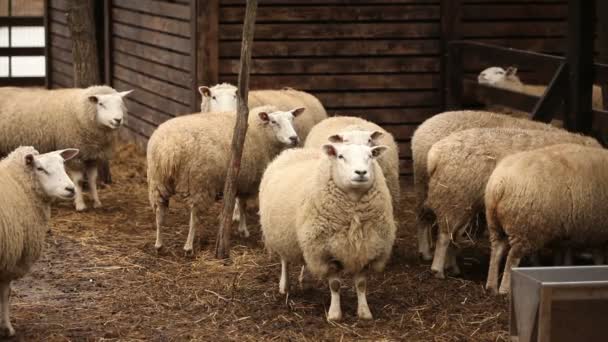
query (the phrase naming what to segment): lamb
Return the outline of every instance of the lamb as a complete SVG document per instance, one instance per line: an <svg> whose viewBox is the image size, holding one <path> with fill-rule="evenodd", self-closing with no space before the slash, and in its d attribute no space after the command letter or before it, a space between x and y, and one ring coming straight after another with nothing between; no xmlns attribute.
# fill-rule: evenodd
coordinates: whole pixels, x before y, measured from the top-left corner
<svg viewBox="0 0 608 342"><path fill-rule="evenodd" d="M155 248L160 249L163 245L161 231L171 196L177 195L187 203L191 209L189 234L183 249L188 253L192 253L195 230L199 224L200 217L223 188L229 163L232 137L236 116L233 112L210 115L193 114L174 118L160 125L150 138L147 149L147 176L150 203L156 215L157 234ZM257 194L259 182L266 166L283 148L297 145L298 137L293 127L293 120L304 111L304 107L281 112L272 106L254 107L249 116L249 128L246 136L238 182L238 195L245 198ZM246 229L246 226L240 225L239 230Z"/></svg>
<svg viewBox="0 0 608 342"><path fill-rule="evenodd" d="M562 143L570 143L600 148L602 146L593 138L558 130L550 131L527 130L508 128L475 128L454 133L434 144L428 153L427 172L429 176L427 197L425 206L435 212L439 232L431 269L438 278L444 278L445 262L451 240L458 244L458 237L464 235L468 227L474 226L474 219L483 212L484 191L487 180L498 162L510 154ZM453 262L450 266L459 271ZM456 260L451 256L451 260Z"/></svg>
<svg viewBox="0 0 608 342"><path fill-rule="evenodd" d="M64 161L71 159L79 152L75 149L68 149L41 154L32 147L24 146L12 151L7 157L0 161L0 188L2 192L0 199L0 338L13 336L15 331L11 324L9 314L9 306L10 286L11 282L24 276L41 254L50 216L50 203L54 198L65 199L73 199L75 192L74 184L68 176L64 168Z"/></svg>
<svg viewBox="0 0 608 342"><path fill-rule="evenodd" d="M485 206L492 251L486 288L496 292L498 285L498 268L509 244L510 247L499 292L504 295L510 291L511 267L517 267L521 258L527 254L538 250L552 241L568 240L572 243L590 247L603 247L608 241L608 174L608 150L572 144L561 144L539 149L518 153L507 157L499 163L489 179L485 191Z"/></svg>
<svg viewBox="0 0 608 342"><path fill-rule="evenodd" d="M110 159L118 128L123 124L126 110L122 99L132 91L119 92L107 86L94 86L84 89L68 89L54 90L6 87L0 89L0 155L7 155L11 151L21 145L32 145L41 152L45 152L74 147L80 150L79 156L66 164L76 187L75 206L77 211L84 211L87 207L84 201L81 183L86 173L95 208L101 207L96 185L97 175L97 161Z"/></svg>
<svg viewBox="0 0 608 342"><path fill-rule="evenodd" d="M506 70L497 66L484 69L478 76L478 83L522 93L524 93L536 96L542 96L546 89L546 85L532 85L523 83L517 75L517 68L510 66ZM603 109L603 101L601 87L594 85L592 95L592 107L596 109Z"/></svg>
<svg viewBox="0 0 608 342"><path fill-rule="evenodd" d="M381 156L377 160L384 174L393 202L393 208L398 207L400 196L399 171L399 149L392 135L376 124L357 117L340 116L328 118L322 121L313 127L308 136L304 147L309 148L320 148L329 141L336 143L342 142L347 143L362 144L371 146L384 145L389 147L388 151Z"/></svg>
<svg viewBox="0 0 608 342"><path fill-rule="evenodd" d="M414 178L414 189L416 197L417 228L418 234L418 250L424 260L432 260L430 241L431 243L431 228L434 222L434 214L424 206L428 189L427 154L433 144L448 136L452 133L472 128L489 128L508 127L541 130L555 130L559 129L550 125L525 119L519 119L504 115L483 111L454 111L441 113L430 118L418 127L414 133L411 142Z"/></svg>
<svg viewBox="0 0 608 342"><path fill-rule="evenodd" d="M385 146L373 146L346 144L325 144L322 149L296 149L285 151L271 163L265 172L260 187L260 219L265 245L272 252L279 254L281 258L281 275L278 292L285 294L288 290L288 273L289 263L304 263L310 273L320 279L327 280L331 291L331 302L327 318L331 320L340 320L342 316L340 302L341 272L353 275L358 299L358 318L363 319L373 319L366 298L366 274L369 270L382 271L390 256L396 233L390 194L380 167L375 160L389 148Z"/></svg>

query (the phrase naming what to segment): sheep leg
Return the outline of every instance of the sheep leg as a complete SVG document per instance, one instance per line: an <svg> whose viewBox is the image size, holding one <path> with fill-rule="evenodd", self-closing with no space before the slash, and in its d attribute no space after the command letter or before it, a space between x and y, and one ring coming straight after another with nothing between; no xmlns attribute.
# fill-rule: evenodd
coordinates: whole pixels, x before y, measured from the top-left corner
<svg viewBox="0 0 608 342"><path fill-rule="evenodd" d="M83 193L82 184L84 177L82 171L77 171L70 171L70 175L75 186L75 207L77 211L82 211L87 209L86 205L84 201Z"/></svg>
<svg viewBox="0 0 608 342"><path fill-rule="evenodd" d="M279 293L283 295L287 294L289 291L289 266L286 260L282 258L281 259L281 275L279 285Z"/></svg>
<svg viewBox="0 0 608 342"><path fill-rule="evenodd" d="M450 275L455 276L460 275L461 272L457 261L457 254L458 254L457 250L454 246L450 244L447 251L446 260L446 271L448 271Z"/></svg>
<svg viewBox="0 0 608 342"><path fill-rule="evenodd" d="M428 213L425 213L423 209L422 211L418 213L417 231L418 249L419 254L422 259L426 261L429 261L433 259L433 256L431 250L431 231L432 223Z"/></svg>
<svg viewBox="0 0 608 342"><path fill-rule="evenodd" d="M94 165L86 167L86 173L88 181L91 196L93 197L94 202L93 207L96 208L100 208L102 205L99 199L98 191L97 187L98 169L96 163Z"/></svg>
<svg viewBox="0 0 608 342"><path fill-rule="evenodd" d="M341 283L340 278L335 274L331 274L328 278L329 285L331 293L331 298L330 307L327 315L327 319L333 321L338 321L342 319L342 314L340 300L340 291Z"/></svg>
<svg viewBox="0 0 608 342"><path fill-rule="evenodd" d="M194 206L192 206L191 211L189 228L189 232L187 238L187 240L183 248L186 255L193 255L193 246L195 235L195 231L199 223L199 210Z"/></svg>
<svg viewBox="0 0 608 342"><path fill-rule="evenodd" d="M445 277L444 270L446 262L446 256L447 256L450 243L450 239L448 234L440 230L438 237L435 250L431 271L435 273L435 277L442 279L446 278Z"/></svg>
<svg viewBox="0 0 608 342"><path fill-rule="evenodd" d="M498 293L498 284L499 270L500 264L505 254L507 247L507 242L497 237L493 236L494 234L490 233L491 245L491 254L487 280L486 285L486 289L491 291L494 293Z"/></svg>
<svg viewBox="0 0 608 342"><path fill-rule="evenodd" d="M240 218L235 221L239 221L238 230L239 234L243 237L247 238L251 235L250 234L247 228L246 219L246 202L244 199L239 201L238 197L236 201L235 213L239 211L239 217ZM233 222L234 220L235 216L233 214Z"/></svg>
<svg viewBox="0 0 608 342"><path fill-rule="evenodd" d="M300 274L298 278L299 284L301 290L307 290L311 288L311 284L310 280L311 278L309 273L305 265L301 266L301 270Z"/></svg>
<svg viewBox="0 0 608 342"><path fill-rule="evenodd" d="M15 331L12 326L10 322L9 311L10 287L10 281L0 281L0 311L0 337L10 337L15 335Z"/></svg>
<svg viewBox="0 0 608 342"><path fill-rule="evenodd" d="M159 201L154 207L156 218L156 227L157 225L156 240L155 247L158 252L163 246L163 243L161 229L165 222L166 212L168 208L168 204Z"/></svg>
<svg viewBox="0 0 608 342"><path fill-rule="evenodd" d="M354 276L354 281L358 299L357 314L359 319L371 320L373 317L369 308L367 301L366 295L367 281L365 273L360 273Z"/></svg>
<svg viewBox="0 0 608 342"><path fill-rule="evenodd" d="M508 294L510 291L511 276L512 268L518 266L522 255L523 255L521 246L517 243L511 243L511 248L508 254L504 272L501 284L499 291L500 294Z"/></svg>
<svg viewBox="0 0 608 342"><path fill-rule="evenodd" d="M232 218L233 222L240 222L241 217L240 204L242 201L238 198L240 197L235 197L235 204ZM239 228L240 230L240 225Z"/></svg>

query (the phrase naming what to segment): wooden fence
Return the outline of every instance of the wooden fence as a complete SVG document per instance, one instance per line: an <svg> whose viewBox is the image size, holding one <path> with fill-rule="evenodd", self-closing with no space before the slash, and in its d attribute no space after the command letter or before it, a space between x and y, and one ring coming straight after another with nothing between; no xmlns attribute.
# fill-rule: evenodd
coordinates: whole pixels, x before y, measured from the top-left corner
<svg viewBox="0 0 608 342"><path fill-rule="evenodd" d="M309 91L321 100L331 114L358 115L381 125L397 137L400 148L402 174L411 174L410 138L417 126L427 118L444 108L446 81L443 59L449 40L466 38L541 52L563 54L566 28L566 2L553 0L526 1L450 0L260 0L253 53L251 89L292 87ZM106 82L119 89L136 89L129 101L128 134L143 146L157 125L174 116L195 111L200 103L195 85L236 81L245 0L190 0L172 1L150 0L105 0L98 27L104 27L105 45L102 49ZM49 18L49 34L50 86L71 86L71 59L69 35L65 26L65 0L48 0ZM545 73L522 68L522 76L527 82L547 81ZM471 59L466 66L466 71L477 72L488 65Z"/></svg>

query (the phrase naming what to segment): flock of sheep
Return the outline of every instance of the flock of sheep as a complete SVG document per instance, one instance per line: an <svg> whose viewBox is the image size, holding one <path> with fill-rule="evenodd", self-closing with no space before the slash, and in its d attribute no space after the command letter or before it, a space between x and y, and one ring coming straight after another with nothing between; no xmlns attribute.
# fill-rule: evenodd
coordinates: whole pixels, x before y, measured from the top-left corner
<svg viewBox="0 0 608 342"><path fill-rule="evenodd" d="M562 248L576 247L593 248L596 262L603 262L602 250L608 238L605 212L608 208L608 154L594 138L568 132L558 127L501 114L479 111L456 111L437 114L419 126L412 139L419 253L426 260L433 260L431 270L442 279L446 272L458 274L457 247L466 240L477 239L485 226L492 246L487 289L508 293L510 272L525 255L533 255L543 247ZM266 248L281 258L280 293L289 293L289 265L302 265L300 282L310 275L328 282L332 300L326 317L330 320L341 320L340 291L344 275L352 275L358 299L357 315L361 319L373 318L366 299L367 273L381 271L389 260L398 228L393 216L400 197L398 146L390 133L370 121L346 116L329 118L322 104L311 94L289 88L251 91L248 102L251 109L238 182L237 203L233 217L242 236L249 236L245 212L247 203L258 198L261 227ZM36 89L0 88L0 153L6 156L0 163L0 299L0 336L15 335L9 319L10 282L25 275L40 255L48 227L51 203L56 199L73 199L77 211L85 210L82 183L86 176L95 207L101 206L96 187L97 161L110 158L118 128L125 122L126 110L122 99L131 92L118 92L105 85L80 89L52 90ZM156 216L156 249L163 248L162 230L171 197L176 196L190 207L190 224L184 252L193 253L194 236L206 211L221 193L228 167L237 100L237 88L226 83L211 87L200 87L202 112L176 117L160 125L150 138L147 149L147 175L150 204ZM501 87L517 78L514 71L491 67L480 74L479 82ZM499 291L498 282L500 262L508 251L505 271Z"/></svg>

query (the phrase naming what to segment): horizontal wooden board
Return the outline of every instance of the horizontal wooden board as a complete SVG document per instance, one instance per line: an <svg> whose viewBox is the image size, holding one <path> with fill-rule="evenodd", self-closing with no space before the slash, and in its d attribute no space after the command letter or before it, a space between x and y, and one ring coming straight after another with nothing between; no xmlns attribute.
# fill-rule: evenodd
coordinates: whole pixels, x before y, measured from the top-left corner
<svg viewBox="0 0 608 342"><path fill-rule="evenodd" d="M475 39L479 42L513 48L553 54L563 54L566 48L566 37L560 37L558 38L539 38L535 39L523 38L493 38Z"/></svg>
<svg viewBox="0 0 608 342"><path fill-rule="evenodd" d="M139 117L152 124L157 126L174 117L150 107L135 100L126 98L125 102L129 112L133 113Z"/></svg>
<svg viewBox="0 0 608 342"><path fill-rule="evenodd" d="M273 22L288 22L353 21L359 22L370 21L398 21L421 20L439 20L440 16L440 7L436 6L416 5L409 4L405 5L388 5L366 6L351 5L305 6L289 6L279 7L275 6L271 7L260 6L256 14L256 23ZM245 7L223 7L220 12L220 23L242 23L244 18Z"/></svg>
<svg viewBox="0 0 608 342"><path fill-rule="evenodd" d="M55 59L51 61L51 69L54 70L58 71L66 75L67 76L73 76L73 66L74 65L63 62L59 59Z"/></svg>
<svg viewBox="0 0 608 342"><path fill-rule="evenodd" d="M136 83L131 83L133 80L127 80L125 81L115 77L112 81L113 86L117 89L123 90L134 89L135 91L129 96L137 100L138 102L145 103L154 108L170 116L174 116L178 115L187 114L191 112L189 105L185 105L164 97L162 97L145 89Z"/></svg>
<svg viewBox="0 0 608 342"><path fill-rule="evenodd" d="M425 4L439 4L441 0L261 0L259 6L261 7L271 5L275 6L278 5L293 5L312 6L338 4L345 4L349 5L354 3L364 5L389 4L404 4L408 3ZM243 5L247 2L244 0L221 0L222 6L231 5Z"/></svg>
<svg viewBox="0 0 608 342"><path fill-rule="evenodd" d="M463 6L463 20L480 20L484 21L509 19L510 20L520 19L525 20L532 20L536 21L549 19L553 20L558 19L563 19L567 17L567 4L540 3L530 4L515 3L511 4L501 3L490 3L488 4L472 4Z"/></svg>
<svg viewBox="0 0 608 342"><path fill-rule="evenodd" d="M384 124L403 124L401 123L414 124L419 123L442 111L439 106L432 106L430 107L398 108L356 108L346 109L330 110L330 115L357 116L381 125Z"/></svg>
<svg viewBox="0 0 608 342"><path fill-rule="evenodd" d="M67 51L58 47L54 46L51 46L50 49L52 58L51 62L57 60L63 62L67 64L73 64L73 60L71 51Z"/></svg>
<svg viewBox="0 0 608 342"><path fill-rule="evenodd" d="M68 1L66 0L48 0L49 2L49 7L54 9L65 10L68 8Z"/></svg>
<svg viewBox="0 0 608 342"><path fill-rule="evenodd" d="M142 59L161 64L170 66L174 68L186 71L191 71L191 57L182 54L143 44L116 37L113 40L113 48L117 51L136 56Z"/></svg>
<svg viewBox="0 0 608 342"><path fill-rule="evenodd" d="M325 39L361 39L410 38L432 38L439 37L440 31L438 23L432 23L419 22L415 23L351 23L345 24L319 23L312 25L304 25L297 23L293 24L289 23L273 24L256 24L254 40L285 39L291 40L298 39L312 39L316 40ZM227 40L240 41L242 34L242 24L224 24L220 26L219 35L220 40ZM316 44L316 42L308 42L311 44Z"/></svg>
<svg viewBox="0 0 608 342"><path fill-rule="evenodd" d="M144 14L117 8L113 8L112 13L112 21L132 25L160 32L168 33L187 38L189 38L191 34L191 28L189 22L156 16Z"/></svg>
<svg viewBox="0 0 608 342"><path fill-rule="evenodd" d="M71 39L51 33L50 36L50 44L51 46L55 46L67 51L71 51L72 47L72 43Z"/></svg>
<svg viewBox="0 0 608 342"><path fill-rule="evenodd" d="M112 69L114 77L131 83L140 85L140 87L158 95L159 96L165 97L186 105L190 105L191 95L191 90L163 82L141 74L133 70L128 69L118 65L114 65Z"/></svg>
<svg viewBox="0 0 608 342"><path fill-rule="evenodd" d="M304 90L343 90L364 89L369 90L406 89L410 90L417 89L434 89L439 87L439 76L436 74L383 74L377 75L372 75L251 75L250 80L251 86L260 89L277 89L287 86ZM237 75L231 75L222 77L224 81L237 84Z"/></svg>
<svg viewBox="0 0 608 342"><path fill-rule="evenodd" d="M189 73L152 62L147 61L140 58L125 54L116 50L113 53L113 62L117 65L123 66L149 76L177 85L179 85L185 88L189 88L192 83L192 77Z"/></svg>
<svg viewBox="0 0 608 342"><path fill-rule="evenodd" d="M71 75L67 75L55 69L51 70L51 77L53 81L54 85L58 85L64 88L74 87L73 86L74 84L73 79Z"/></svg>
<svg viewBox="0 0 608 342"><path fill-rule="evenodd" d="M438 54L440 50L439 40L435 39L415 40L363 40L352 40L328 41L289 41L273 42L257 41L253 44L253 57L296 57L319 56L375 56L379 55L390 56L417 55L429 55ZM240 42L220 42L219 47L219 52L221 57L232 58L236 58L240 57Z"/></svg>
<svg viewBox="0 0 608 342"><path fill-rule="evenodd" d="M140 118L136 114L129 111L127 114L127 120L126 127L140 134L145 137L149 138L155 130L156 126L145 121Z"/></svg>
<svg viewBox="0 0 608 342"><path fill-rule="evenodd" d="M295 74L327 74L366 73L393 73L416 72L439 72L439 57L380 57L358 58L292 58L270 59L254 58L251 63L250 73L255 74L278 74L282 73ZM240 59L223 59L220 64L220 74L238 74Z"/></svg>
<svg viewBox="0 0 608 342"><path fill-rule="evenodd" d="M56 22L51 22L50 25L50 31L51 33L67 38L68 40L71 36L70 32L66 25Z"/></svg>
<svg viewBox="0 0 608 342"><path fill-rule="evenodd" d="M113 35L119 37L133 41L142 43L182 53L186 55L190 54L191 50L191 43L189 39L182 38L166 34L130 26L118 23L113 23L112 25Z"/></svg>
<svg viewBox="0 0 608 342"><path fill-rule="evenodd" d="M132 10L140 12L172 18L181 19L186 21L190 19L190 6L185 6L180 4L176 4L165 1L137 0L112 0L113 4L118 7Z"/></svg>
<svg viewBox="0 0 608 342"><path fill-rule="evenodd" d="M400 175L409 175L413 174L413 163L411 159L400 159L399 163L400 169Z"/></svg>
<svg viewBox="0 0 608 342"><path fill-rule="evenodd" d="M49 17L51 21L67 25L67 12L63 10L50 9L49 12Z"/></svg>
<svg viewBox="0 0 608 342"><path fill-rule="evenodd" d="M406 142L399 142L397 143L399 150L399 154L400 158L407 159L411 159L412 155L411 147L411 143L408 141Z"/></svg>
<svg viewBox="0 0 608 342"><path fill-rule="evenodd" d="M436 106L440 103L441 99L438 91L406 91L386 92L374 91L358 92L350 91L348 92L315 92L314 94L324 105L328 111L339 110L344 110L363 107L382 108L414 107L427 106Z"/></svg>
<svg viewBox="0 0 608 342"><path fill-rule="evenodd" d="M396 140L409 140L418 126L417 124L398 124L396 125L383 125L382 127L387 131L393 135Z"/></svg>
<svg viewBox="0 0 608 342"><path fill-rule="evenodd" d="M508 37L512 38L517 37L561 37L565 35L567 30L567 25L563 22L559 22L548 21L543 23L531 22L520 22L516 23L510 22L466 22L462 24L462 33L465 38L476 37L484 38L487 37Z"/></svg>

